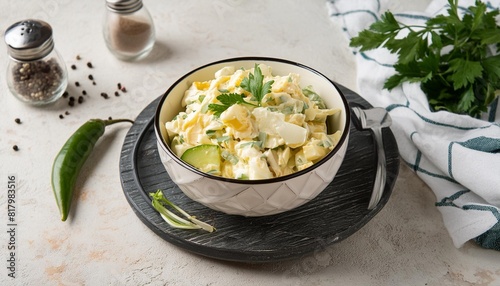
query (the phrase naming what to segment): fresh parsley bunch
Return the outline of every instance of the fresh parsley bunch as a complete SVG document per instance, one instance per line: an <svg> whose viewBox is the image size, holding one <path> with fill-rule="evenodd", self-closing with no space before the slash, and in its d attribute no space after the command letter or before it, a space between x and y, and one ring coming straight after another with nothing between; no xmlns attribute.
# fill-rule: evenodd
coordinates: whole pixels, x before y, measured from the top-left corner
<svg viewBox="0 0 500 286"><path fill-rule="evenodd" d="M425 25L406 25L396 20L393 14L389 11L384 13L379 21L375 22L367 29L360 32L357 37L352 38L350 43L351 47L360 47L361 52L381 47L385 47L391 52L398 55L398 60L394 66L396 73L385 81L384 88L390 90L405 82L420 82L422 89L427 96L430 105L435 111L444 110L456 113L477 116L484 112L499 94L500 84L500 55L494 55L500 47L500 28L495 19L499 14L499 9L488 11L486 4L476 0L475 5L465 9L462 18L459 14L458 0L448 0L449 6L448 15L439 15L426 21Z"/></svg>

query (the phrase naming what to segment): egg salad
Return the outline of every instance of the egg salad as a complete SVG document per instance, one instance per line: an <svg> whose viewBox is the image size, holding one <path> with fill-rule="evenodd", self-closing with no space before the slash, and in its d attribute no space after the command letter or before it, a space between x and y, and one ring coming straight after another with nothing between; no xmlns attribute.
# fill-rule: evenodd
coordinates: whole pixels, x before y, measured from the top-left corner
<svg viewBox="0 0 500 286"><path fill-rule="evenodd" d="M186 162L207 173L229 178L255 180L272 178L290 174L311 166L325 156L335 147L341 136L341 130L328 135L326 118L341 111L337 108L327 108L319 95L310 86L300 88L300 75L293 73L283 76L273 75L271 67L263 64L256 64L254 68L246 69L228 66L216 71L214 79L201 82L193 82L185 92L182 103L185 109L165 125L171 139L170 146L174 153Z"/></svg>

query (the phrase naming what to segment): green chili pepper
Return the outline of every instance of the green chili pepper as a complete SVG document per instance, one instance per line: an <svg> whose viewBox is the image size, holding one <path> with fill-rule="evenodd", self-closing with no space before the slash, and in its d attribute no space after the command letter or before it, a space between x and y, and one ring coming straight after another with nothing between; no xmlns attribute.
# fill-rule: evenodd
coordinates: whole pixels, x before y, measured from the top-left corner
<svg viewBox="0 0 500 286"><path fill-rule="evenodd" d="M52 169L52 187L61 216L61 220L65 221L68 216L74 191L74 187L81 169L87 159L91 153L97 141L104 133L106 126L121 122L128 122L133 123L133 120L123 119L109 120L91 119L81 126L66 142L55 158Z"/></svg>

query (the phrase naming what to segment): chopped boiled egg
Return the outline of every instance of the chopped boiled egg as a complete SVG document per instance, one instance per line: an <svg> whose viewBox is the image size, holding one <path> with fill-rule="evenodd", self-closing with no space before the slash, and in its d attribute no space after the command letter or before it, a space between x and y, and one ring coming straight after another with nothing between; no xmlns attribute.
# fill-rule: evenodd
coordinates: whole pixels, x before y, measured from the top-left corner
<svg viewBox="0 0 500 286"><path fill-rule="evenodd" d="M249 110L240 104L236 104L231 106L225 111L220 115L220 119L228 128L229 134L235 136L233 137L239 139L252 138L258 136L258 132L255 125L255 120L251 116Z"/></svg>
<svg viewBox="0 0 500 286"><path fill-rule="evenodd" d="M307 129L303 127L285 121L285 116L283 113L277 112L272 111L267 108L255 108L252 112L256 119L259 130L268 134L269 135L278 135L284 140L285 144L289 145L292 147L296 147L304 144L307 138Z"/></svg>

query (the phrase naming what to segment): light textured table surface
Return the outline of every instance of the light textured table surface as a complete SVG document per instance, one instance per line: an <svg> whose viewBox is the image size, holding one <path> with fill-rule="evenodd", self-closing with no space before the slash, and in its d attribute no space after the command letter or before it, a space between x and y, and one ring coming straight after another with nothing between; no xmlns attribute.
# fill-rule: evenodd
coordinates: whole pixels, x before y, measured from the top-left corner
<svg viewBox="0 0 500 286"><path fill-rule="evenodd" d="M470 242L461 249L454 248L437 210L433 193L403 163L390 201L379 214L357 233L338 243L301 258L285 262L252 265L214 260L195 255L171 245L156 235L141 222L127 202L121 188L118 163L123 140L128 129L128 125L112 126L100 142L83 170L70 218L65 222L60 221L50 184L51 163L62 144L75 129L90 118L133 118L178 78L193 68L222 58L257 55L285 58L311 66L346 87L356 90L354 59L339 28L329 20L324 0L304 1L185 0L181 1L146 0L145 4L151 12L156 26L157 42L152 54L143 61L130 63L117 60L106 49L101 33L101 22L104 9L104 0L76 1L63 0L29 1L2 0L0 7L0 26L2 34L11 23L28 18L38 18L48 21L53 26L55 45L68 66L76 64L77 70L68 69L70 82L68 90L71 95L79 95L84 88L89 93L84 103L71 108L64 99L49 107L35 108L19 102L8 92L4 74L0 76L0 154L1 158L0 175L1 188L0 199L0 285L328 285L500 285L500 252L480 248ZM16 195L15 278L8 277L10 237L7 212L7 183L9 174L16 175L17 191ZM428 1L406 1L394 3L395 10L423 10ZM5 45L0 45L0 70L6 70L7 58ZM113 94L119 81L129 90L117 98ZM93 74L97 85L93 86L87 78L88 74ZM98 95L103 91L111 95L107 101ZM63 120L58 117L66 111L70 113ZM93 70L86 67L87 61L93 62ZM14 118L21 118L22 124L15 124ZM17 144L20 150L16 152L11 148ZM78 81L83 85L76 87L74 81Z"/></svg>

